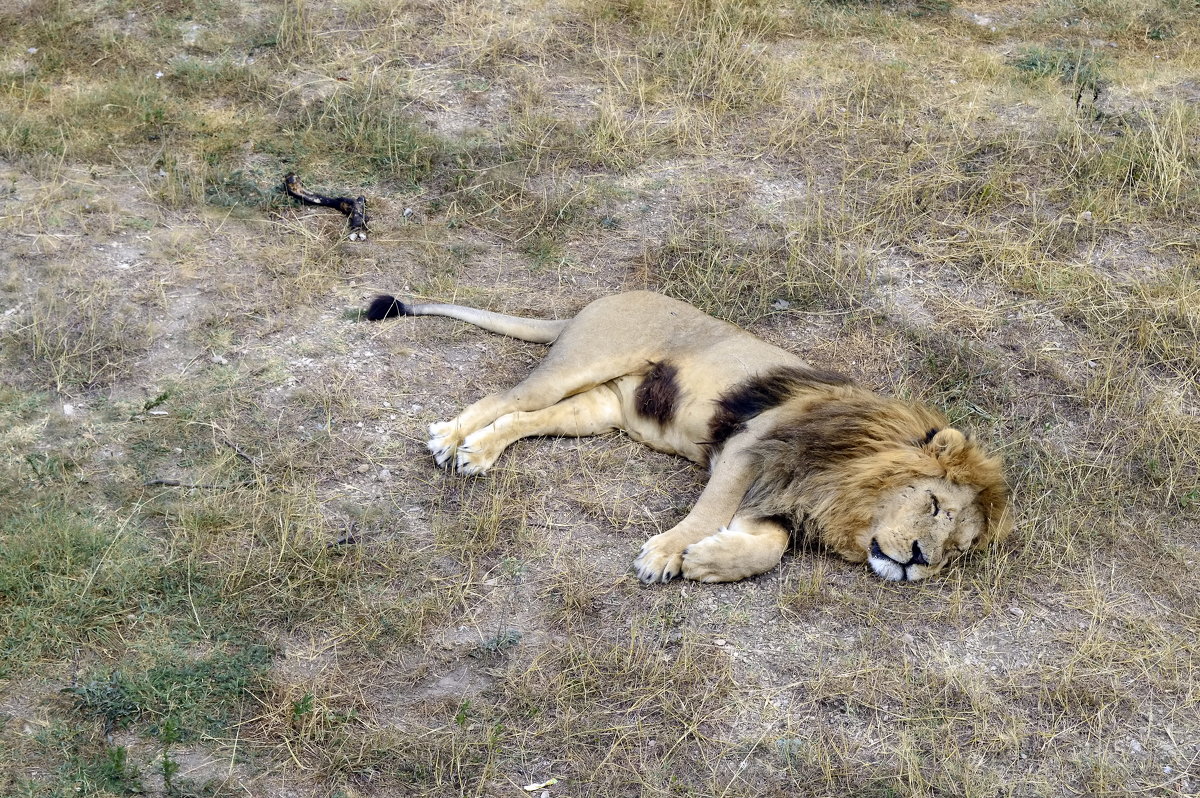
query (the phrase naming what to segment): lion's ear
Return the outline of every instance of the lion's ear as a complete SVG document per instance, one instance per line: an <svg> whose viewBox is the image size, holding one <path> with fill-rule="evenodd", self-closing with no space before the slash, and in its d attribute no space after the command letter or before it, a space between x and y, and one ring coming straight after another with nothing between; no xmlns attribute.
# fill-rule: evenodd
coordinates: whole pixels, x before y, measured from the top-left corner
<svg viewBox="0 0 1200 798"><path fill-rule="evenodd" d="M930 450L936 457L944 457L953 458L961 455L969 443L968 438L960 431L954 428L945 428L938 431L929 438L926 448Z"/></svg>

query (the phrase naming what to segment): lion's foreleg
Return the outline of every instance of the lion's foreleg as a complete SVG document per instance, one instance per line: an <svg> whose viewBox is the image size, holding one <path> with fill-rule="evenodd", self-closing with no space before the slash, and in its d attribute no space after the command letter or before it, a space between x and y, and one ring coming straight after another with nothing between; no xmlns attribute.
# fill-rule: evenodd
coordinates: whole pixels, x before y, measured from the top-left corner
<svg viewBox="0 0 1200 798"><path fill-rule="evenodd" d="M549 407L529 412L519 411L504 415L467 436L457 450L456 463L458 471L467 474L480 474L487 470L510 444L521 438L535 436L586 436L600 434L619 427L622 419L620 402L617 394L606 386L601 386L568 398Z"/></svg>
<svg viewBox="0 0 1200 798"><path fill-rule="evenodd" d="M689 514L673 528L650 538L644 545L633 566L642 582L666 582L683 572L685 551L689 546L709 537L730 523L752 481L753 471L743 444L738 446L732 441L714 462L709 482Z"/></svg>
<svg viewBox="0 0 1200 798"><path fill-rule="evenodd" d="M727 527L687 547L683 553L682 574L684 578L706 582L722 582L735 581L768 571L778 565L789 541L789 533L783 526L770 520L750 518L746 516L736 516Z"/></svg>

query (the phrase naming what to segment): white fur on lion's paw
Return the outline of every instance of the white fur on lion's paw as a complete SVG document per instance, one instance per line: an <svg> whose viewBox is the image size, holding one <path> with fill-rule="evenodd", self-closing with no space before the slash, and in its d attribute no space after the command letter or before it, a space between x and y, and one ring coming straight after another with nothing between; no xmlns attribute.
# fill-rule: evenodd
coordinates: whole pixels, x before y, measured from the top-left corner
<svg viewBox="0 0 1200 798"><path fill-rule="evenodd" d="M646 584L669 581L681 573L683 564L683 551L668 533L660 533L647 540L633 564L634 569L641 581Z"/></svg>
<svg viewBox="0 0 1200 798"><path fill-rule="evenodd" d="M437 422L429 425L429 432L431 436L426 445L434 457L436 462L439 466L446 467L457 448L454 438L455 426L453 422Z"/></svg>

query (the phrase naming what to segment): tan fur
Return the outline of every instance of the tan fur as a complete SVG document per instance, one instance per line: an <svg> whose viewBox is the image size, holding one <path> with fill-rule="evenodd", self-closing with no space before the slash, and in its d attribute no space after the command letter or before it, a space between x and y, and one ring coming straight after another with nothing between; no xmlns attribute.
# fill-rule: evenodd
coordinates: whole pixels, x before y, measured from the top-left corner
<svg viewBox="0 0 1200 798"><path fill-rule="evenodd" d="M439 464L470 474L484 473L511 442L532 435L592 435L619 428L653 448L708 464L712 475L691 512L674 527L648 540L633 565L643 582L666 581L677 576L704 581L733 581L769 570L778 564L791 534L801 531L852 562L866 562L885 579L916 580L936 573L962 552L1005 537L1012 525L1008 491L998 457L991 456L930 408L878 396L837 375L811 370L799 358L681 302L645 291L598 299L562 326L548 355L529 377L510 390L480 399L451 421L431 425L429 447ZM521 320L510 317L495 326L484 313L467 319L482 327L511 335ZM441 314L439 305L422 305L422 315L464 316L459 307Z"/></svg>

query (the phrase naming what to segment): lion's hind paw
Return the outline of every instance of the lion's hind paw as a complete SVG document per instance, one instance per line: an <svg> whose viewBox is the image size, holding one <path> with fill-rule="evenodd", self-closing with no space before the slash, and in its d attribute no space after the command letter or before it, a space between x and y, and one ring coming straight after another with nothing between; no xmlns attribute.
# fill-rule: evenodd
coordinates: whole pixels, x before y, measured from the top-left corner
<svg viewBox="0 0 1200 798"><path fill-rule="evenodd" d="M489 438L489 429L485 429L477 431L468 436L464 440L457 448L455 457L456 469L459 473L470 475L479 475L488 471L492 466L503 450L503 446L499 446Z"/></svg>
<svg viewBox="0 0 1200 798"><path fill-rule="evenodd" d="M453 422L437 422L429 425L429 432L431 436L426 445L429 450L433 455L436 463L442 467L447 467L456 451L459 443L456 439L455 432L456 428Z"/></svg>
<svg viewBox="0 0 1200 798"><path fill-rule="evenodd" d="M455 461L457 472L466 475L480 475L486 472L492 464L491 460L485 460L480 452L468 444L464 443L456 450Z"/></svg>

